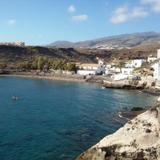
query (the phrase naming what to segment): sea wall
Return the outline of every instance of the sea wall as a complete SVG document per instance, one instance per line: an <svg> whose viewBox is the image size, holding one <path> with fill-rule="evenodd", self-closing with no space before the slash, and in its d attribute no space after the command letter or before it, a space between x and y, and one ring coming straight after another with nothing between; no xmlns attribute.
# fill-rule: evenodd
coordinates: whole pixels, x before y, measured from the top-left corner
<svg viewBox="0 0 160 160"><path fill-rule="evenodd" d="M88 150L80 155L76 160L160 160L160 104L158 104L153 107L145 112L139 115L132 120L125 124L124 126L114 133L108 136L107 136L94 146L92 147Z"/></svg>

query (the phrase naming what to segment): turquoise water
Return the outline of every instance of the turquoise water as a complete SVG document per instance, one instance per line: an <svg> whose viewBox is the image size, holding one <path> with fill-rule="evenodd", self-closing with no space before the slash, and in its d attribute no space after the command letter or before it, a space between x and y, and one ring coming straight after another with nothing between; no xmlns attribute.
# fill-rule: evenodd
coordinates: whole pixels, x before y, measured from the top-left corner
<svg viewBox="0 0 160 160"><path fill-rule="evenodd" d="M117 116L117 112L124 107L143 106L152 104L155 99L155 97L136 91L127 91L106 89L102 89L98 86L91 84L70 83L64 82L57 82L44 80L28 79L12 77L1 77L0 80L0 160L72 160L82 152L97 142L106 135L113 132L121 126L120 124L113 120L113 117ZM21 98L17 101L13 101L11 96L18 96Z"/></svg>

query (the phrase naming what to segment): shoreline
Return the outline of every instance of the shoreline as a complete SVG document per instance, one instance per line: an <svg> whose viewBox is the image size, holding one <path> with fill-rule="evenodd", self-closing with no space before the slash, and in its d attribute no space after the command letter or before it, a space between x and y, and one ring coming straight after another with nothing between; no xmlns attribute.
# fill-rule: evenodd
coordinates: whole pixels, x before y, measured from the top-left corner
<svg viewBox="0 0 160 160"><path fill-rule="evenodd" d="M14 77L29 78L45 80L60 81L68 82L81 83L87 83L96 84L100 86L105 89L110 89L127 90L134 90L141 91L141 92L156 96L160 96L160 90L159 90L152 88L145 88L141 86L129 85L121 84L117 83L119 82L115 83L107 81L107 84L105 80L103 83L101 77L95 77L90 80L86 79L85 80L82 76L70 75L37 75L33 73L26 73L22 72L24 73L14 73L0 74L0 77Z"/></svg>
<svg viewBox="0 0 160 160"><path fill-rule="evenodd" d="M15 77L26 78L41 79L47 80L60 81L73 82L82 83L86 82L85 79L82 79L74 77L68 77L56 76L58 75L54 76L41 75L27 74L0 74L0 77Z"/></svg>

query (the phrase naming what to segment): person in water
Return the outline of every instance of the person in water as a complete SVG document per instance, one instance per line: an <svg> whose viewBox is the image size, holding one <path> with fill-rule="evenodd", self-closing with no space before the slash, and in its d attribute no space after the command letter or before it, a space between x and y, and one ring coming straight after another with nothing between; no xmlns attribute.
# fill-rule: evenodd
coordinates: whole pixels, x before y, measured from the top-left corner
<svg viewBox="0 0 160 160"><path fill-rule="evenodd" d="M18 96L14 96L13 95L12 100L18 100L20 98Z"/></svg>

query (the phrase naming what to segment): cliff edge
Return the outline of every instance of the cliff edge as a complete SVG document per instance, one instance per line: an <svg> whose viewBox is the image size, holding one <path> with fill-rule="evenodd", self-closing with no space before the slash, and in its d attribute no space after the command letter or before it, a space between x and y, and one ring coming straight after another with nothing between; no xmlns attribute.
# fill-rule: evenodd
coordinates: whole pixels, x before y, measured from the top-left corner
<svg viewBox="0 0 160 160"><path fill-rule="evenodd" d="M94 146L82 154L76 159L79 160L160 160L160 104L157 104L157 105L153 107L145 112L139 115L132 120L127 123L121 128L113 134L108 136L107 136Z"/></svg>

